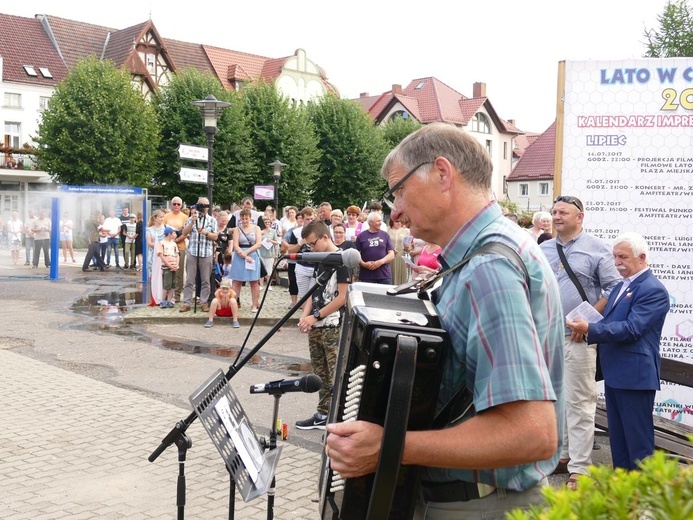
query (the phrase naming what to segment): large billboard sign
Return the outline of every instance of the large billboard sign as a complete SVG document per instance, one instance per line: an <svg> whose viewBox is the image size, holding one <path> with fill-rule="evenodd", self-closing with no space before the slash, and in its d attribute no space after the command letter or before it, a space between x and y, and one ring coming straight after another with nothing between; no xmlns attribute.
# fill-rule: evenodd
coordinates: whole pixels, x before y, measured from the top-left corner
<svg viewBox="0 0 693 520"><path fill-rule="evenodd" d="M645 236L650 246L650 267L670 293L671 306L662 335L661 355L693 364L693 58L613 61L561 62L559 69L559 107L557 125L557 194L578 196L585 204L585 230L608 241L623 232L635 231ZM663 382L655 403L655 414L693 425L693 390Z"/></svg>

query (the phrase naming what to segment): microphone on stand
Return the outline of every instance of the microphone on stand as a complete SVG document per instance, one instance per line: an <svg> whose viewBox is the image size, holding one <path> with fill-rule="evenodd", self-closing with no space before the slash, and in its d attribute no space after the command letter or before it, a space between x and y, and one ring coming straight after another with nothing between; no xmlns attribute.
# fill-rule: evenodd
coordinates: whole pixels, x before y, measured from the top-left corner
<svg viewBox="0 0 693 520"><path fill-rule="evenodd" d="M289 392L298 392L313 393L319 391L322 386L322 381L320 377L314 374L310 374L298 379L285 379L271 382L264 384L257 384L250 387L250 394L267 393L271 395L283 394Z"/></svg>
<svg viewBox="0 0 693 520"><path fill-rule="evenodd" d="M304 253L295 253L283 255L282 258L310 263L319 263L328 266L355 268L359 266L361 260L361 256L357 249L350 248L342 251L315 253L310 252Z"/></svg>

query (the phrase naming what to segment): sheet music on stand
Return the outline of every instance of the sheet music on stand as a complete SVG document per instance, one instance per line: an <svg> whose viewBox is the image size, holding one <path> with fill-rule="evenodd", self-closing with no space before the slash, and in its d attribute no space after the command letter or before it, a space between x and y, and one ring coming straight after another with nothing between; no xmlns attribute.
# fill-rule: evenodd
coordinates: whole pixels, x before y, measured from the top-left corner
<svg viewBox="0 0 693 520"><path fill-rule="evenodd" d="M271 484L281 452L281 447L264 452L254 432L251 424L231 386L222 371L218 370L190 396L190 402L209 436L219 452L245 503L266 493Z"/></svg>

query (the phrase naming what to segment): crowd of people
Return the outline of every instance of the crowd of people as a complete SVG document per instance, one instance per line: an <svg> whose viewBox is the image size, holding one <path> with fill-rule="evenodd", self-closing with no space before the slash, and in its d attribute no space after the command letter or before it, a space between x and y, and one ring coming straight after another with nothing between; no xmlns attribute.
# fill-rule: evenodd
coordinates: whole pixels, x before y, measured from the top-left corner
<svg viewBox="0 0 693 520"><path fill-rule="evenodd" d="M38 268L43 254L43 264L46 268L51 266L50 238L52 227L52 223L45 209L40 209L37 214L34 210L29 210L26 218L23 222L19 217L18 211L13 211L10 218L4 226L0 223L0 227L6 235L13 264L17 266L21 265L20 252L23 244L25 251L25 259L24 266ZM74 224L67 211L59 222L59 238L64 262L68 262L68 255L73 263L76 263L73 245L73 230Z"/></svg>
<svg viewBox="0 0 693 520"><path fill-rule="evenodd" d="M104 271L113 267L124 270L141 270L143 258L143 217L141 212L130 214L129 207L125 206L121 210L121 214L116 216L116 209L110 209L107 218L100 210L96 210L84 221L83 235L87 243L87 252L81 269L86 272L90 269ZM74 262L74 252L72 256Z"/></svg>
<svg viewBox="0 0 693 520"><path fill-rule="evenodd" d="M649 254L646 239L635 233L624 233L611 244L584 231L585 210L581 200L568 194L556 197L550 212L536 212L530 229L521 229L491 196L492 163L486 151L472 136L450 124L434 123L409 135L387 156L381 171L389 186L381 199L390 212L386 225L381 202L335 210L328 201L316 207L285 207L281 219L270 205L260 212L250 197L228 211L213 207L205 196L186 209L178 196L171 199L171 210L155 210L146 226L124 208L121 215L94 213L85 223L90 245L82 268L108 269L113 258L116 268L141 269L145 239L154 303L186 313L199 302L210 329L218 317L228 317L236 328L244 285L249 288L251 312L258 312L260 287L272 284L279 254L358 250L359 266L327 270L324 265L287 259L289 309L303 302L298 328L307 335L312 369L323 381L316 413L296 423L296 428L326 430L325 451L333 470L348 479L375 472L383 440L383 427L365 420L326 424L347 290L352 281L395 285L436 275L441 281L432 300L443 328L449 333L451 354L445 360L438 399L439 409L457 409L463 396L471 396L471 412L462 419L452 413L442 429L406 432L401 461L424 468L415 519L498 518L508 511L543 502L541 488L552 473L568 473L567 486L575 490L592 461L597 393L595 380L603 374L613 466L631 470L654 451L653 403L659 384L659 343L669 304L668 292L648 268ZM18 261L22 232L36 268L42 250L47 266L50 223L43 211L22 224L15 211L6 226L15 265ZM73 224L66 212L59 225L64 261L75 260L71 242ZM323 288L304 298L319 278ZM480 254L478 250L492 244L497 248Z"/></svg>

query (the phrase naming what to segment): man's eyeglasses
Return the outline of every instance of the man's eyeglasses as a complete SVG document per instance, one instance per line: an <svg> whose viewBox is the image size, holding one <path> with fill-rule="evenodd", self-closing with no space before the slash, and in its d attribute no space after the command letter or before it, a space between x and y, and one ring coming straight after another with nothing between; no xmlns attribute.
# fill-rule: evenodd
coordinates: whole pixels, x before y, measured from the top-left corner
<svg viewBox="0 0 693 520"><path fill-rule="evenodd" d="M183 204L181 203L174 202L170 204L173 206L180 206Z"/></svg>
<svg viewBox="0 0 693 520"><path fill-rule="evenodd" d="M318 238L315 241L311 242L306 242L306 246L307 244L311 249L314 248L317 243L321 238L322 237Z"/></svg>
<svg viewBox="0 0 693 520"><path fill-rule="evenodd" d="M559 196L554 199L554 203L560 202L564 202L570 204L571 204L578 208L580 212L584 212L583 206L581 201L578 199L574 197L570 196Z"/></svg>
<svg viewBox="0 0 693 520"><path fill-rule="evenodd" d="M433 161L426 161L417 165L407 172L395 185L390 188L382 195L381 199L391 210L395 210L394 197L396 192L401 189L408 178L413 174L422 166L428 164L432 164Z"/></svg>

